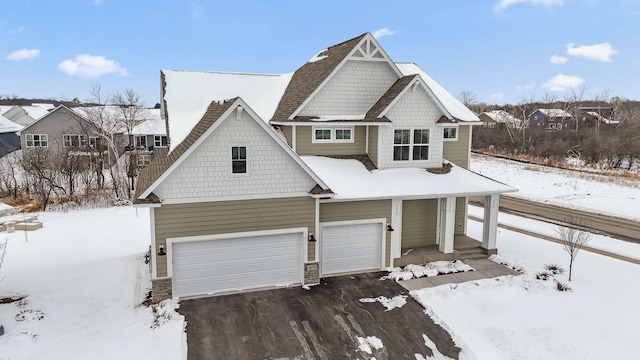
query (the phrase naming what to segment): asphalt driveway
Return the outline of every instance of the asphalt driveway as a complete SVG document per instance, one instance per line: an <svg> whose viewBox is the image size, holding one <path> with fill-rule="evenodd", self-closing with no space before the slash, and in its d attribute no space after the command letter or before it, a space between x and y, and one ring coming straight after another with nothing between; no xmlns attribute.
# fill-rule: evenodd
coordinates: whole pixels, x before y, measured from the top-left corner
<svg viewBox="0 0 640 360"><path fill-rule="evenodd" d="M203 359L368 359L374 357L379 360L392 359L416 359L415 355L432 356L434 352L425 342L424 335L438 347L436 351L457 360L460 349L456 347L448 333L435 323L424 313L424 309L408 295L405 289L393 281L379 279L384 273L370 273L322 279L322 284L306 290L299 287L270 290L186 300L182 300L179 312L186 316L187 323L188 360ZM407 302L403 307L388 310L378 302L360 302L362 298L393 297L407 294ZM383 347L374 339L369 345L371 354L359 346L359 340L376 336L381 342Z"/></svg>

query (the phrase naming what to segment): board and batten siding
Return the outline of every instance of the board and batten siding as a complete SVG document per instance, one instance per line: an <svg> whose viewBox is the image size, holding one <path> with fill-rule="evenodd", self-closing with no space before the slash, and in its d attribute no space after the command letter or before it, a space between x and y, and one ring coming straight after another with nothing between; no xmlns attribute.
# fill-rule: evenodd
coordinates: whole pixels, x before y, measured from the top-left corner
<svg viewBox="0 0 640 360"><path fill-rule="evenodd" d="M436 243L438 208L438 199L429 199L425 200L404 200L402 204L403 205L402 216L402 226L401 249L416 247L435 245Z"/></svg>
<svg viewBox="0 0 640 360"><path fill-rule="evenodd" d="M283 198L195 203L164 205L154 210L156 246L166 246L166 238L208 235L305 227L309 233L315 232L315 199L308 197ZM168 256L157 257L157 277L167 277L167 264ZM308 243L308 259L315 259L315 247L314 243Z"/></svg>
<svg viewBox="0 0 640 360"><path fill-rule="evenodd" d="M296 126L296 152L300 155L345 155L362 154L366 153L366 126L354 126L354 143L313 143L313 126ZM340 128L334 124L327 124L323 126L317 123L316 127L329 128L335 127Z"/></svg>
<svg viewBox="0 0 640 360"><path fill-rule="evenodd" d="M356 220L373 219L385 218L387 223L391 223L391 213L392 211L391 200L372 200L370 201L334 202L320 204L320 222L330 222ZM390 254L391 234L385 229L381 229L385 234L385 266L390 266Z"/></svg>
<svg viewBox="0 0 640 360"><path fill-rule="evenodd" d="M469 159L470 155L469 142L470 131L471 125L464 126L460 125L458 128L458 137L457 141L443 141L443 158L463 168L468 169L469 165Z"/></svg>
<svg viewBox="0 0 640 360"><path fill-rule="evenodd" d="M378 168L378 136L379 130L378 126L369 126L369 132L368 153L369 157Z"/></svg>

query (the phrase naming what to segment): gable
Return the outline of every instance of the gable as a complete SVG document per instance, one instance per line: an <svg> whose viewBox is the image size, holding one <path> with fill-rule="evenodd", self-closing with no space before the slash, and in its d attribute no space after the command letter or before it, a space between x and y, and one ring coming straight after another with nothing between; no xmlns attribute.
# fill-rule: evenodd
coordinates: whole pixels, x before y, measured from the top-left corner
<svg viewBox="0 0 640 360"><path fill-rule="evenodd" d="M319 115L352 115L365 114L399 77L388 62L384 61L348 60L308 102L298 114L302 116Z"/></svg>
<svg viewBox="0 0 640 360"><path fill-rule="evenodd" d="M424 89L416 84L402 94L391 106L385 114L392 122L394 127L401 126L406 126L435 125L443 114L441 110Z"/></svg>
<svg viewBox="0 0 640 360"><path fill-rule="evenodd" d="M87 122L75 113L65 107L59 107L39 119L23 130L22 133L39 134L68 134L75 133L80 134L89 132L90 123Z"/></svg>
<svg viewBox="0 0 640 360"><path fill-rule="evenodd" d="M251 116L247 111L243 112L240 119L236 119L236 112L234 111L219 120L219 125L209 134L202 141L155 189L154 193L165 202L210 201L214 198L245 197L255 197L268 196L272 197L307 194L317 183ZM231 146L242 146L247 148L247 174L233 174L231 170Z"/></svg>

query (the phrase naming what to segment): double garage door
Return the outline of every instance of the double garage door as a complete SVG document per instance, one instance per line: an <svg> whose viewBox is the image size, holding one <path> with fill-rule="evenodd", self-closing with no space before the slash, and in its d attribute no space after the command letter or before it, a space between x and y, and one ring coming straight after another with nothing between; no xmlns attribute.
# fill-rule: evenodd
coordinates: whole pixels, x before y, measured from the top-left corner
<svg viewBox="0 0 640 360"><path fill-rule="evenodd" d="M173 296L177 297L243 290L262 287L278 286L301 283L302 279L302 233L288 233L284 234L185 242L177 242L172 244L173 287Z"/></svg>
<svg viewBox="0 0 640 360"><path fill-rule="evenodd" d="M173 287L173 297L179 297L209 294L302 283L303 273L303 247L308 243L301 232L279 234L181 242L173 242L171 248ZM366 223L350 225L330 224L322 225L322 235L320 253L322 276L326 275L380 269L381 265L382 223Z"/></svg>

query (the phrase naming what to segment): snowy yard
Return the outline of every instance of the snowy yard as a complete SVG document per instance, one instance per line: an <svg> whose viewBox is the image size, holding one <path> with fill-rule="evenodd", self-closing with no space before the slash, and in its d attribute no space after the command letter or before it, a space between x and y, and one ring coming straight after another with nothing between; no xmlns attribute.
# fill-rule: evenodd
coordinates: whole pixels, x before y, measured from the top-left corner
<svg viewBox="0 0 640 360"><path fill-rule="evenodd" d="M182 359L183 323L181 315L159 328L151 329L154 319L150 308L140 305L150 287L148 268L144 263L144 254L149 248L149 234L148 210L122 207L59 213L39 213L44 228L26 234L21 231L0 233L0 241L8 241L7 252L0 273L0 296L12 292L29 295L26 304L0 304L0 325L4 326L5 334L0 337L0 359L128 359L133 358Z"/></svg>

